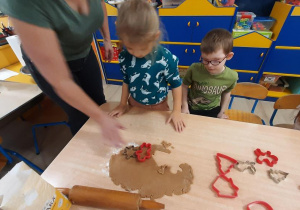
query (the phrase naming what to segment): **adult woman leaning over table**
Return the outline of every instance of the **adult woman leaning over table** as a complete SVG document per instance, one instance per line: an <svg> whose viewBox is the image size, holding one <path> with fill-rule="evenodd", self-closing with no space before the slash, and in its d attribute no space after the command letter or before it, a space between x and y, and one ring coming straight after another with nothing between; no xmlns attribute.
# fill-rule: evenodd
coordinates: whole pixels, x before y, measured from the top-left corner
<svg viewBox="0 0 300 210"><path fill-rule="evenodd" d="M99 28L104 38L105 56L107 60L111 60L113 55L113 51L111 43L105 4L103 0L25 0L1 0L0 6L0 10L11 17L16 32L19 36L21 40L23 49L23 57L34 79L43 92L51 98L63 108L68 116L72 134L75 135L89 117L96 121L101 127L104 138L117 146L124 141L120 137L119 129L123 127L114 119L110 117L98 107L105 102L105 98L103 90L100 69L94 53L91 47L92 37L92 33Z"/></svg>

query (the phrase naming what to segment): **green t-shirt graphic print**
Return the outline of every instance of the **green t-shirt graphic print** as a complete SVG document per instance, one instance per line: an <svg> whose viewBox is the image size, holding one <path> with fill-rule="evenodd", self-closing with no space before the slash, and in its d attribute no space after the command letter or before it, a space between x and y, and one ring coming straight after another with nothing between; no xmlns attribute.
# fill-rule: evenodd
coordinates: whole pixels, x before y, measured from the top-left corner
<svg viewBox="0 0 300 210"><path fill-rule="evenodd" d="M234 87L238 78L238 74L234 71L227 67L225 67L224 71L217 75L212 75L207 71L202 63L193 63L189 68L183 80L184 85L191 86L188 95L188 103L192 109L197 110L210 110L216 107L220 106L221 96L222 92L230 92Z"/></svg>

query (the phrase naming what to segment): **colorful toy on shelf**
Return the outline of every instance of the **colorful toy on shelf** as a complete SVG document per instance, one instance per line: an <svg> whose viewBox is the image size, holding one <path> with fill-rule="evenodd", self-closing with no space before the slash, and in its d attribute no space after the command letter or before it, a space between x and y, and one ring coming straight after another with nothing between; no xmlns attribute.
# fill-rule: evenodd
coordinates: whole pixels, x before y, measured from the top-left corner
<svg viewBox="0 0 300 210"><path fill-rule="evenodd" d="M285 0L285 3L297 6L300 6L300 0Z"/></svg>
<svg viewBox="0 0 300 210"><path fill-rule="evenodd" d="M235 2L235 0L215 0L214 3L215 1L215 6L222 7L233 6Z"/></svg>
<svg viewBox="0 0 300 210"><path fill-rule="evenodd" d="M261 31L270 30L274 23L275 23L275 19L271 17L255 17L253 21L252 28L254 30Z"/></svg>
<svg viewBox="0 0 300 210"><path fill-rule="evenodd" d="M254 13L250 12L238 12L237 15L235 27L235 29L241 30L250 29L254 19L257 16Z"/></svg>

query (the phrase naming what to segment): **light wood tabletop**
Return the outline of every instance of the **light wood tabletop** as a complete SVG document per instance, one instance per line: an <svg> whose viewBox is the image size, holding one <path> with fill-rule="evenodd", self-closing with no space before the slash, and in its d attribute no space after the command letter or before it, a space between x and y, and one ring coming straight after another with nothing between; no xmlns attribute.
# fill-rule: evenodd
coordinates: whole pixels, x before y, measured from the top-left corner
<svg viewBox="0 0 300 210"><path fill-rule="evenodd" d="M42 92L37 85L20 83L15 82L1 81L0 82L0 121L4 118L9 115L17 109L23 106L33 100L37 97L42 94Z"/></svg>
<svg viewBox="0 0 300 210"><path fill-rule="evenodd" d="M194 179L190 191L186 194L181 195L165 196L155 201L164 203L167 209L238 209L245 210L247 204L256 201L264 201L268 203L275 209L300 209L300 167L300 132L295 130L212 118L182 114L188 127L181 133L176 133L171 124L165 124L169 112L150 112L133 107L129 112L117 119L127 128L121 133L126 142L139 144L143 142L159 144L163 141L171 143L174 148L170 154L158 152L153 157L159 166L165 164L171 166L171 171L176 173L181 163L188 163L193 168ZM123 191L122 187L114 185L109 176L109 161L111 156L119 150L103 143L105 140L101 138L101 133L95 122L89 120L49 166L42 175L44 179L55 187L66 187L70 188L74 185L82 185ZM238 196L232 199L218 197L212 189L212 183L219 174L216 161L216 154L221 153L241 161L255 161L254 150L258 148L264 151L270 151L279 158L278 163L271 169L281 170L290 174L278 184L270 179L267 171L270 167L265 164L255 164L257 172L253 175L247 171L241 172L233 168L227 176L233 179L235 185L239 187ZM118 104L109 103L102 106L104 110L109 111ZM75 206L71 209L88 209Z"/></svg>

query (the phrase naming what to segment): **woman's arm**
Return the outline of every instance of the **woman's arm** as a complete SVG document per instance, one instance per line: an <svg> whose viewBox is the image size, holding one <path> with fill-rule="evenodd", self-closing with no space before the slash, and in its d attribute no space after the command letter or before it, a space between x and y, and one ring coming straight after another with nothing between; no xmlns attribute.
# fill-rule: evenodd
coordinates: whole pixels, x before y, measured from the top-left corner
<svg viewBox="0 0 300 210"><path fill-rule="evenodd" d="M102 27L100 29L101 35L102 35L104 39L103 44L104 42L105 52L105 60L111 61L113 58L114 53L111 42L110 35L109 27L108 23L108 19L107 14L106 5L104 1L105 0L101 0L101 4L102 4L104 18Z"/></svg>
<svg viewBox="0 0 300 210"><path fill-rule="evenodd" d="M116 145L122 142L118 129L122 127L120 124L100 110L98 106L73 80L66 62L63 55L56 35L53 30L36 26L16 19L12 19L15 29L21 40L25 51L38 69L42 76L50 83L54 90L64 101L93 119L101 126L104 137L112 142Z"/></svg>

